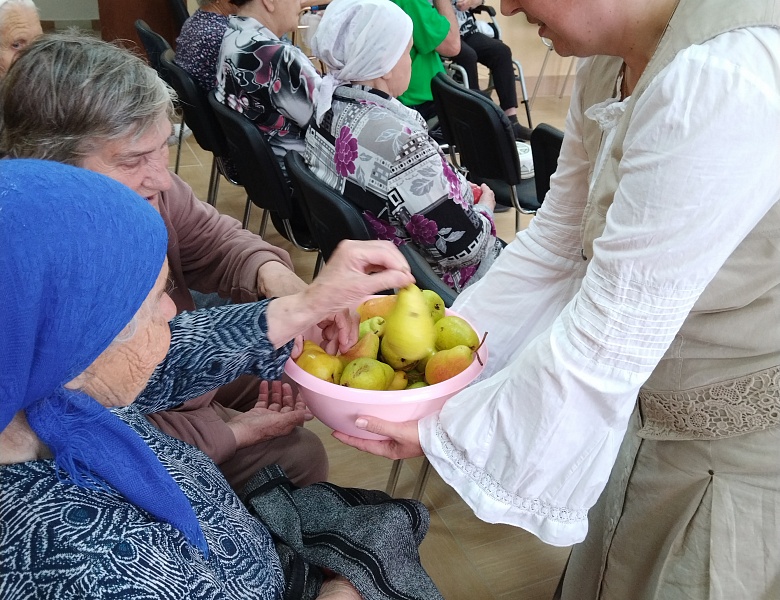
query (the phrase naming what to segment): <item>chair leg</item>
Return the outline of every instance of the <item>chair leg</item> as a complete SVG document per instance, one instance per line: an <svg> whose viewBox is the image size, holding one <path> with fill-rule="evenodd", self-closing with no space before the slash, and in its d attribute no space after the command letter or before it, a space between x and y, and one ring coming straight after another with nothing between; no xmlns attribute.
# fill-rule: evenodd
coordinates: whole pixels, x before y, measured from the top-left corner
<svg viewBox="0 0 780 600"><path fill-rule="evenodd" d="M413 499L417 500L421 500L430 475L431 467L429 460L424 458L415 486L412 496Z"/></svg>
<svg viewBox="0 0 780 600"><path fill-rule="evenodd" d="M322 268L324 264L324 260L321 251L320 251L317 258L313 274L313 278L316 278Z"/></svg>
<svg viewBox="0 0 780 600"><path fill-rule="evenodd" d="M270 215L270 213L267 209L263 209L263 212L261 220L261 224L259 230L259 236L264 238L267 228L267 226Z"/></svg>
<svg viewBox="0 0 780 600"><path fill-rule="evenodd" d="M220 174L218 168L216 157L213 157L208 191L207 196L207 203L215 207L218 191Z"/></svg>
<svg viewBox="0 0 780 600"><path fill-rule="evenodd" d="M249 223L252 204L251 198L248 195L247 199L243 218L242 222L242 226L244 229L248 229L248 225Z"/></svg>
<svg viewBox="0 0 780 600"><path fill-rule="evenodd" d="M542 78L544 72L550 55L554 50L552 45L550 42L542 64L530 101L531 108L533 106ZM544 42L546 40L541 40Z"/></svg>
<svg viewBox="0 0 780 600"><path fill-rule="evenodd" d="M521 90L521 101L524 106L529 128L533 129L533 126L531 116L530 106L524 74L521 64L516 60L512 60L517 73L517 81L519 81Z"/></svg>
<svg viewBox="0 0 780 600"><path fill-rule="evenodd" d="M395 459L393 463L388 481L386 488L386 492L390 497L394 496L401 469L403 464L403 459Z"/></svg>
<svg viewBox="0 0 780 600"><path fill-rule="evenodd" d="M182 116L180 122L180 126L178 138L176 159L175 164L174 173L178 175L180 165L180 161L182 145L183 141L183 134L185 125L184 116L182 112Z"/></svg>

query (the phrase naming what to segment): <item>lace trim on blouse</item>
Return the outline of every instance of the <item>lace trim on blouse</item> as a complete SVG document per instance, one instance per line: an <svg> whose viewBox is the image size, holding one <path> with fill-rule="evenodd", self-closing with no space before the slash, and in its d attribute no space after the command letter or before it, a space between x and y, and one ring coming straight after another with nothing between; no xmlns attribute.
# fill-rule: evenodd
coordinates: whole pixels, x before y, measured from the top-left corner
<svg viewBox="0 0 780 600"><path fill-rule="evenodd" d="M483 493L497 502L504 504L528 513L540 516L552 521L568 524L587 520L587 509L574 509L566 507L553 505L538 498L531 498L512 493L503 488L493 476L469 462L464 453L455 447L439 421L436 428L436 434L445 453L454 465L464 473L481 489Z"/></svg>
<svg viewBox="0 0 780 600"><path fill-rule="evenodd" d="M674 440L715 439L730 437L780 426L780 366L713 385L676 392L652 392L640 390L639 398L644 424L638 435L646 439Z"/></svg>

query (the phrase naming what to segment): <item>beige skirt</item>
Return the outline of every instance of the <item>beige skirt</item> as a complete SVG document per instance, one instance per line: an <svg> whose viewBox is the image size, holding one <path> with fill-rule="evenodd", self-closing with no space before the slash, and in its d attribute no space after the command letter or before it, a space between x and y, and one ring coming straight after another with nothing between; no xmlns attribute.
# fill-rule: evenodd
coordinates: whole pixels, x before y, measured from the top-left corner
<svg viewBox="0 0 780 600"><path fill-rule="evenodd" d="M565 577L562 600L780 600L780 428L771 429L718 440L671 441L643 440L636 435L642 424L636 410L606 489L589 515L589 533L585 541L574 547Z"/></svg>

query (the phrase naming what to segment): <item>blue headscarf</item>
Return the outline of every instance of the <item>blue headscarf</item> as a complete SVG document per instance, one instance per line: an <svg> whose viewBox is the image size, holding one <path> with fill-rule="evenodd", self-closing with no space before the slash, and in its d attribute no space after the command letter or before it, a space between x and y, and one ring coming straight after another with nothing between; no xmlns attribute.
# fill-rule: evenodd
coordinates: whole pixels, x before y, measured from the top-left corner
<svg viewBox="0 0 780 600"><path fill-rule="evenodd" d="M24 409L30 427L51 451L65 481L91 489L113 488L134 505L179 529L192 544L208 554L206 542L189 500L141 437L108 409L84 393L62 387L84 370L100 355L131 320L155 284L166 254L167 232L161 217L147 201L117 182L99 174L54 162L35 160L0 160L0 431L4 430L16 413Z"/></svg>

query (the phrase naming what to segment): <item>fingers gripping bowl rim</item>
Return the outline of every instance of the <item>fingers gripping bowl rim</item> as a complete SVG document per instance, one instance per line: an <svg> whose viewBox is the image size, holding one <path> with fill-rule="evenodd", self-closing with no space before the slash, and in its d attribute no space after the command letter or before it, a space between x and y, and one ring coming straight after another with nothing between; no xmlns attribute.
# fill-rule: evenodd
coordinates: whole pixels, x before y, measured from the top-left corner
<svg viewBox="0 0 780 600"><path fill-rule="evenodd" d="M317 378L302 369L290 358L285 365L285 377L300 394L314 416L331 428L349 435L366 439L379 440L388 438L356 428L354 424L358 416L374 416L385 420L397 422L420 419L441 409L445 401L470 384L482 371L488 359L487 342L477 350L482 363L475 358L466 370L447 380L433 385L415 389L395 391L378 391L357 389L333 384ZM322 339L320 329L315 325L304 334L305 338L319 343ZM447 308L446 315L461 316ZM482 333L470 323L478 333Z"/></svg>

